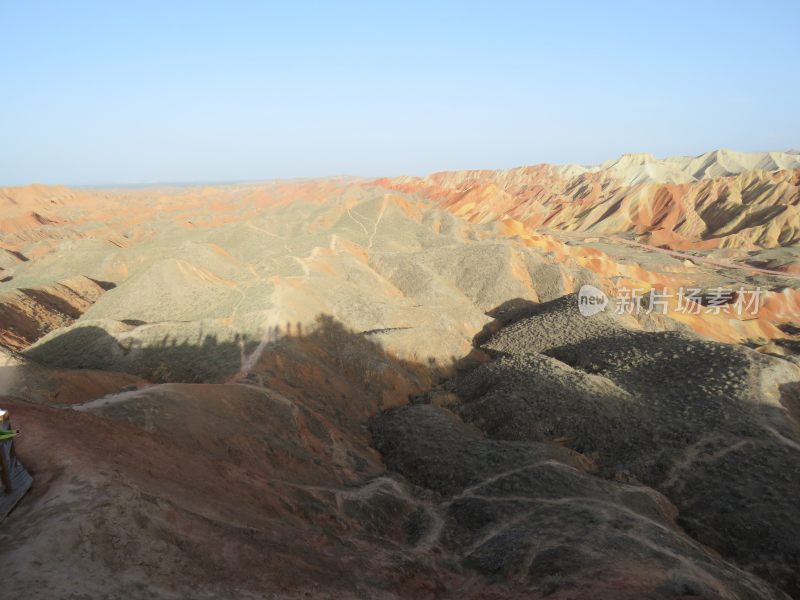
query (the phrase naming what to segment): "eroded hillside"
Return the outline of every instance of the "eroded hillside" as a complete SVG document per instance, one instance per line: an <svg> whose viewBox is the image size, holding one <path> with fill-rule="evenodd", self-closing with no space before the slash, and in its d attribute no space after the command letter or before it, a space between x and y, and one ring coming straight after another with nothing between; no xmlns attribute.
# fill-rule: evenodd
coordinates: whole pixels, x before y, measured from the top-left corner
<svg viewBox="0 0 800 600"><path fill-rule="evenodd" d="M608 236L621 236L652 245L681 250L735 249L733 256L746 257L745 251L796 245L800 239L800 155L784 153L739 153L721 150L694 157L681 157L658 160L648 154L631 154L595 167L541 165L501 171L464 171L439 173L423 178L403 177L391 180L380 180L380 184L403 191L420 193L473 222L513 219L532 229L543 228ZM793 262L787 270L797 272Z"/></svg>
<svg viewBox="0 0 800 600"><path fill-rule="evenodd" d="M388 598L797 598L800 456L800 296L796 283L797 155L742 155L722 153L662 161L635 155L596 168L543 166L504 172L465 172L389 181L339 179L209 187L85 190L36 186L0 192L0 402L23 432L16 443L36 485L0 528L0 571L14 574L4 588L10 597L53 598L68 590L76 597L176 598L351 597ZM612 310L622 288L760 288L764 293L756 314L709 310L703 295L692 313ZM580 314L577 293L586 283L609 295L609 308L593 317Z"/></svg>

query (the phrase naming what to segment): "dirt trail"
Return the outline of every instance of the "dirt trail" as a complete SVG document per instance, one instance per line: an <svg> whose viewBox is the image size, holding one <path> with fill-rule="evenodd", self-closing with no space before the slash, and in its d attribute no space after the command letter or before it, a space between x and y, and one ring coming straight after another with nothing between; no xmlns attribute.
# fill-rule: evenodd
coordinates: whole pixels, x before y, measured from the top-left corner
<svg viewBox="0 0 800 600"><path fill-rule="evenodd" d="M593 236L586 237L596 237L609 240L609 241L660 253L702 264L715 267L729 269L736 269L769 275L777 276L800 281L800 275L788 273L776 270L766 269L738 263L734 263L718 259L701 257L683 252L663 248L625 239L615 236Z"/></svg>

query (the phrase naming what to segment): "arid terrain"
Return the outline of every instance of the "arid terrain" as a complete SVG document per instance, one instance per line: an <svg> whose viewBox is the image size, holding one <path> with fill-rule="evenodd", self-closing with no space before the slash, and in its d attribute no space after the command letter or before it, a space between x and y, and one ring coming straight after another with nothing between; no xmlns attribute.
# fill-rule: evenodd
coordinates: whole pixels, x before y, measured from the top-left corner
<svg viewBox="0 0 800 600"><path fill-rule="evenodd" d="M35 185L0 189L0 406L11 411L19 456L34 477L34 487L0 526L1 597L38 599L153 598L640 598L800 599L800 153L743 153L721 150L694 157L659 158L633 153L594 167L539 165L502 171L465 171L380 179L341 178L214 185L87 189ZM610 298L607 309L591 317L580 313L578 291L590 285ZM621 296L635 288L646 298L619 310ZM667 298L662 312L645 301L653 290ZM740 312L737 303L757 289L758 303ZM733 292L721 305L712 301L723 288ZM692 288L694 300L680 304L681 291Z"/></svg>

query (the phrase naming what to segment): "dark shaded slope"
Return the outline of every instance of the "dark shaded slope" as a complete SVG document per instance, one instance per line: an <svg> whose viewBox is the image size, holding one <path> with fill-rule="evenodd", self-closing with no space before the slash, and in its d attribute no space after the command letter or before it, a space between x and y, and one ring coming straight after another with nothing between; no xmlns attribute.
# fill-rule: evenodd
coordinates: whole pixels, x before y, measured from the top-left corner
<svg viewBox="0 0 800 600"><path fill-rule="evenodd" d="M800 373L793 363L759 354L746 348L705 341L678 332L645 332L626 329L614 315L580 316L574 295L539 306L533 314L497 332L482 348L494 354L496 359L450 382L445 388L462 399L450 408L491 439L538 444L549 441L564 444L592 459L604 477L618 481L641 482L664 493L678 508L678 521L688 533L742 566L778 584L795 597L800 596L800 505L800 427L788 409Z"/></svg>

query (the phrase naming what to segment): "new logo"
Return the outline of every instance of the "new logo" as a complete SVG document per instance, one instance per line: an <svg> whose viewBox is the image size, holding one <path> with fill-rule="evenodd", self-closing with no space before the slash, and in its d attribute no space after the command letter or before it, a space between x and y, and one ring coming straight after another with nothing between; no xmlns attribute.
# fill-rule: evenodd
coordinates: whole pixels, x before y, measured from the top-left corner
<svg viewBox="0 0 800 600"><path fill-rule="evenodd" d="M609 302L608 296L601 290L591 285L584 285L579 289L578 300L580 313L584 316L592 316L601 312L605 309Z"/></svg>

